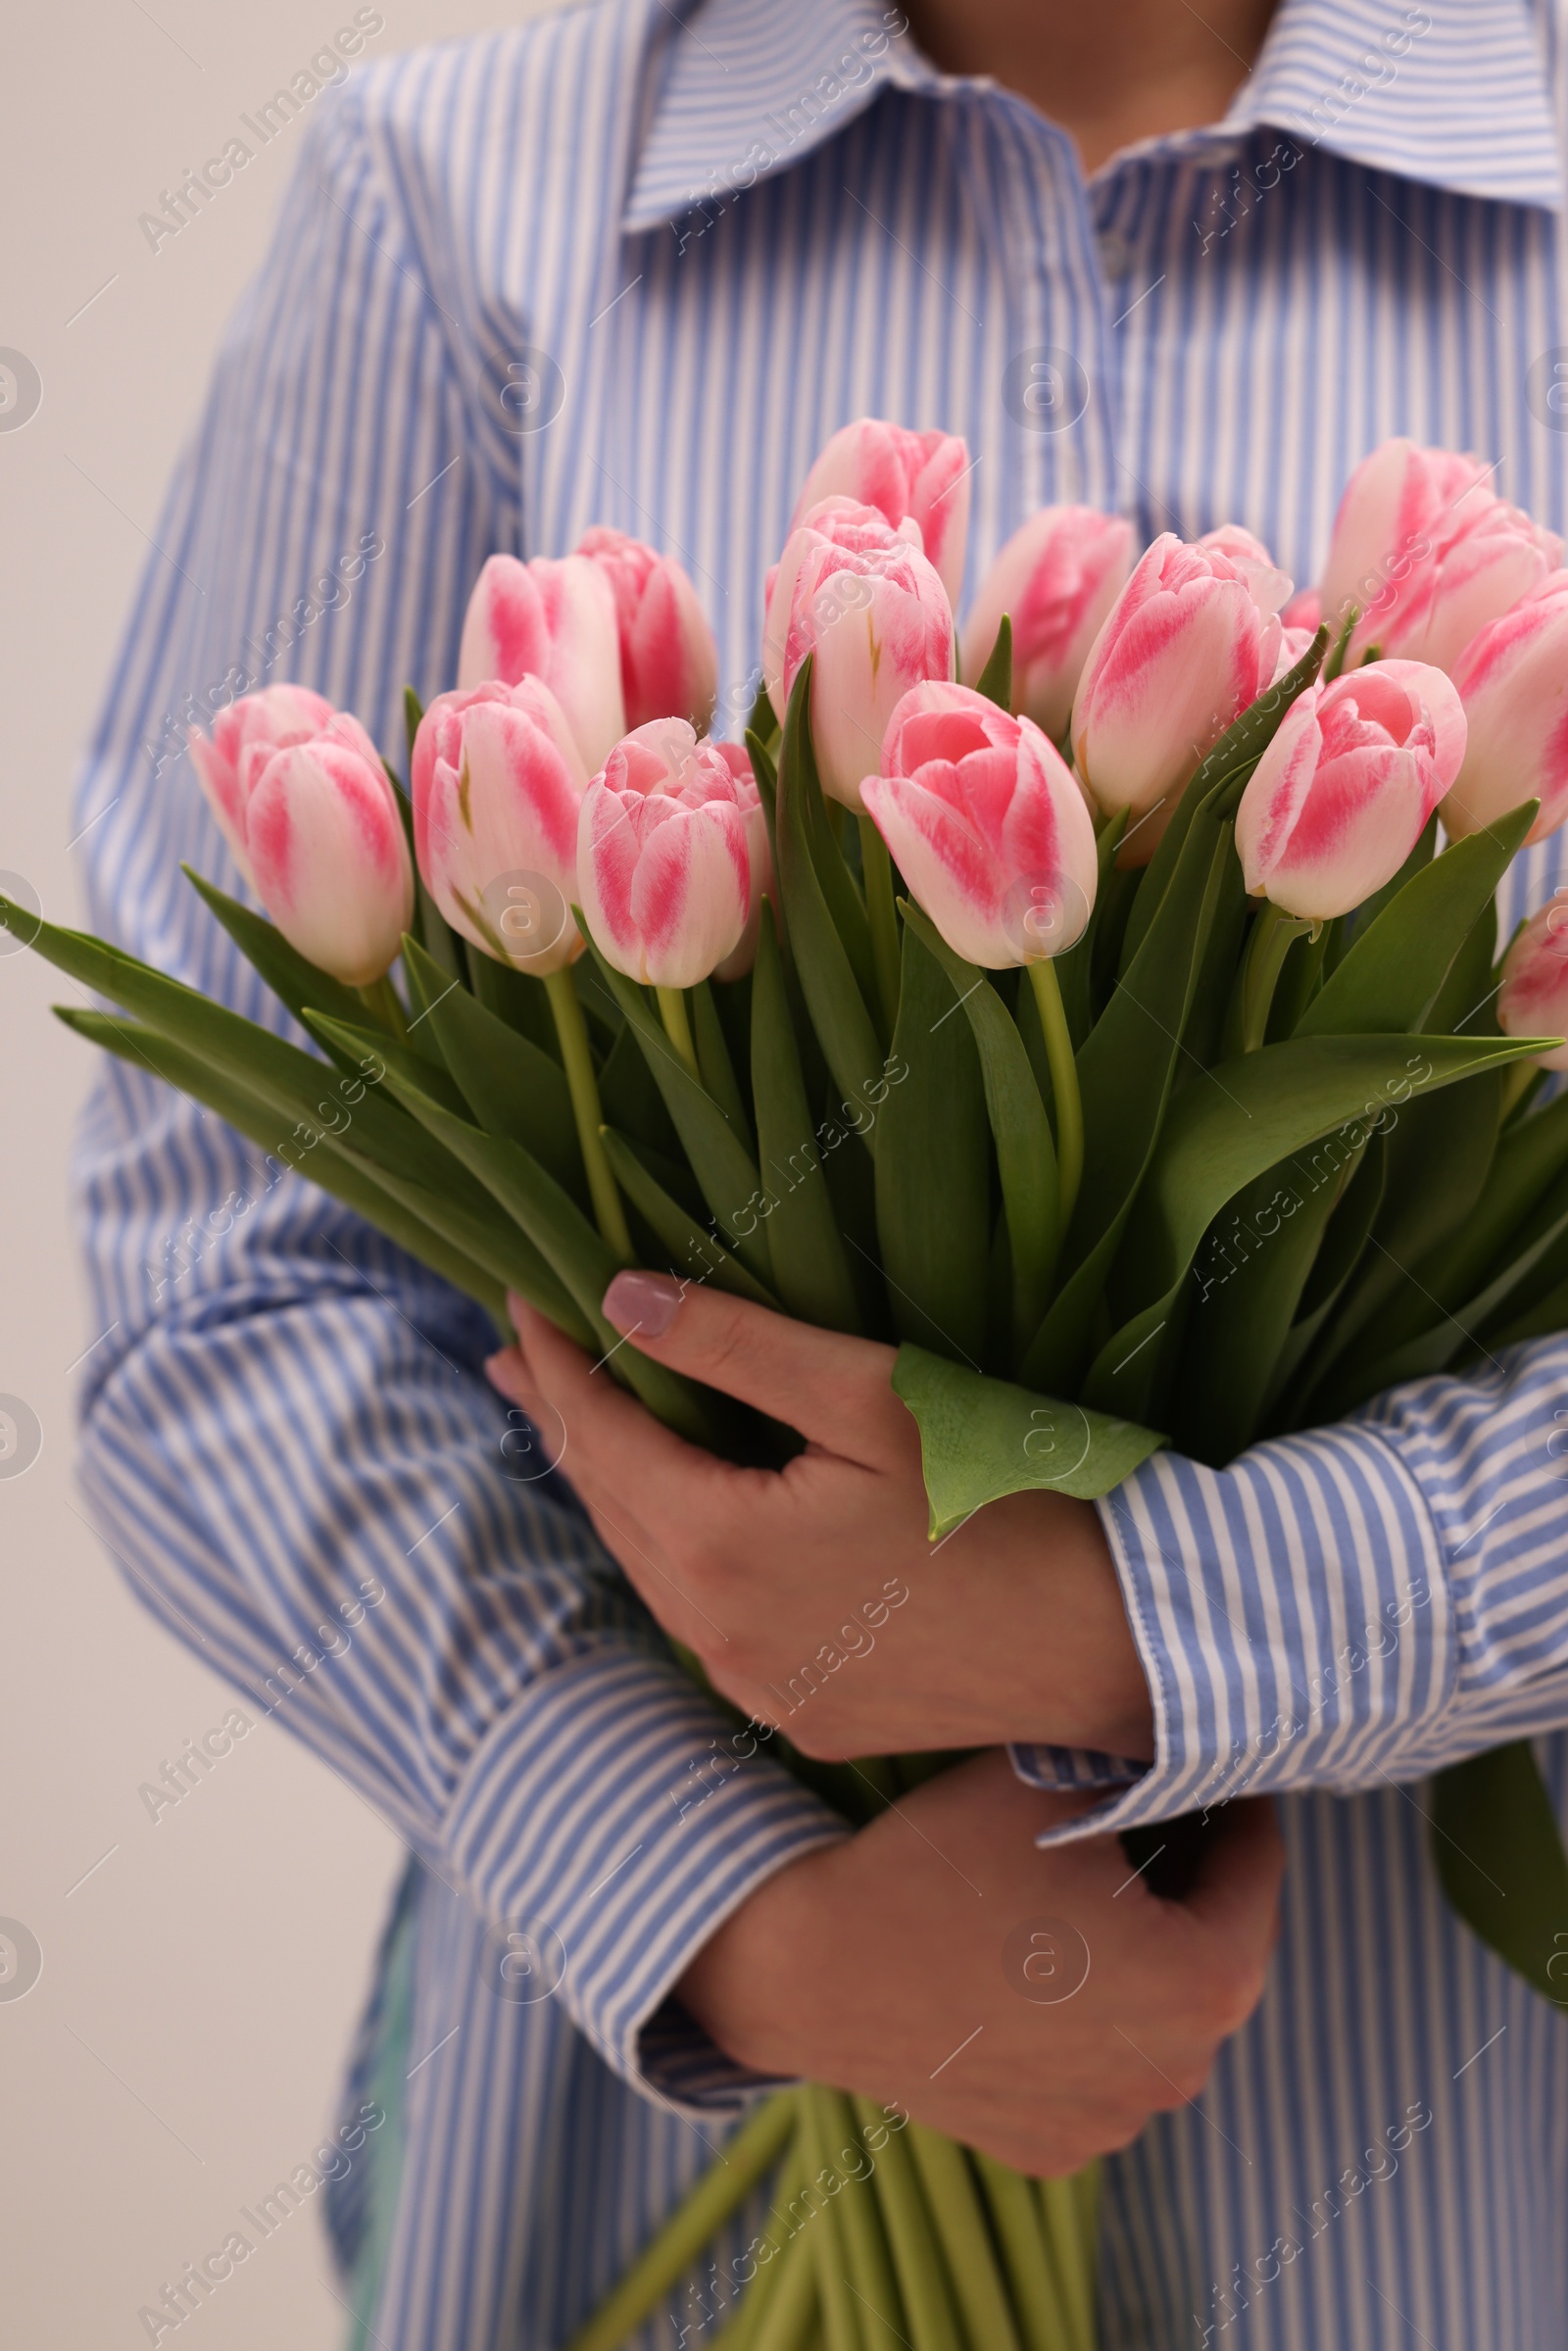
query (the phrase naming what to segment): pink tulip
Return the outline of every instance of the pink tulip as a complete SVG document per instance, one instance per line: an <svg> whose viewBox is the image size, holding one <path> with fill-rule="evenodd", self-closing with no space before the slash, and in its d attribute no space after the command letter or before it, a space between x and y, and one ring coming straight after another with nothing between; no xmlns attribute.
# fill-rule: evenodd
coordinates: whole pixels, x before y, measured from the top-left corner
<svg viewBox="0 0 1568 2351"><path fill-rule="evenodd" d="M875 509L895 530L909 516L919 525L923 552L938 572L953 607L956 607L962 581L968 519L971 465L964 440L936 429L920 431L873 418L862 418L836 431L813 462L794 513L790 531L797 529L815 506L830 498L843 498Z"/></svg>
<svg viewBox="0 0 1568 2351"><path fill-rule="evenodd" d="M279 684L239 699L216 715L211 741L193 727L187 741L197 775L230 850L247 879L253 878L246 844L245 807L262 772L275 751L320 738L343 744L379 769L378 754L362 724L349 713L337 711L323 697L301 685Z"/></svg>
<svg viewBox="0 0 1568 2351"><path fill-rule="evenodd" d="M397 956L414 908L413 871L404 826L390 783L377 758L368 758L325 732L274 752L253 784L245 809L245 842L256 889L284 938L307 959L350 987L363 988L383 977Z"/></svg>
<svg viewBox="0 0 1568 2351"><path fill-rule="evenodd" d="M1282 625L1286 630L1302 631L1309 640L1322 622L1322 602L1320 590L1310 586L1297 591L1282 609L1280 614Z"/></svg>
<svg viewBox="0 0 1568 2351"><path fill-rule="evenodd" d="M597 564L611 584L616 611L625 727L630 731L663 715L684 717L702 734L710 722L717 693L717 655L715 643L688 575L676 561L609 526L595 525L586 532L576 552Z"/></svg>
<svg viewBox="0 0 1568 2351"><path fill-rule="evenodd" d="M1281 612L1292 595L1292 578L1277 566L1269 551L1255 535L1238 523L1226 523L1201 535L1195 544L1200 550L1229 557L1247 580L1254 601L1266 617Z"/></svg>
<svg viewBox="0 0 1568 2351"><path fill-rule="evenodd" d="M1227 726L1273 679L1282 630L1272 605L1262 609L1253 592L1257 565L1249 558L1246 566L1217 550L1186 545L1169 532L1158 537L1139 563L1094 641L1081 681L1073 717L1074 761L1096 804L1106 813L1125 808L1133 819L1127 863L1147 862L1171 810L1201 759ZM1162 815L1153 823L1140 821L1158 808Z"/></svg>
<svg viewBox="0 0 1568 2351"><path fill-rule="evenodd" d="M750 872L749 909L746 927L735 950L716 966L714 976L727 982L744 976L754 966L760 916L760 902L765 893L776 914L779 899L766 817L745 746L727 741L715 741L710 747L729 768L746 830Z"/></svg>
<svg viewBox="0 0 1568 2351"><path fill-rule="evenodd" d="M1467 752L1456 782L1443 806L1443 823L1451 838L1478 830L1530 797L1541 800L1541 809L1526 839L1531 844L1556 831L1568 815L1568 572L1557 572L1537 593L1480 631L1465 648L1451 673L1468 720Z"/></svg>
<svg viewBox="0 0 1568 2351"><path fill-rule="evenodd" d="M737 948L715 967L714 977L732 981L751 969L755 958L760 901L765 892L776 909L778 897L765 813L746 748L733 742L698 738L691 724L677 718L651 722L624 739L612 755L603 778L616 789L672 794L693 806L702 801L733 801L740 809L746 832L750 878L747 925Z"/></svg>
<svg viewBox="0 0 1568 2351"><path fill-rule="evenodd" d="M416 738L412 765L416 848L419 869L444 917L462 936L496 959L544 978L574 960L583 946L570 910L577 898L576 850L579 808L589 779L575 738L558 699L536 676L509 685L493 682L440 696L427 708Z"/></svg>
<svg viewBox="0 0 1568 2351"><path fill-rule="evenodd" d="M577 858L583 914L596 945L613 966L642 984L680 990L704 980L737 952L753 904L748 829L731 761L717 746L698 741L692 729L680 720L660 720L636 731L617 745L581 803Z"/></svg>
<svg viewBox="0 0 1568 2351"><path fill-rule="evenodd" d="M1335 627L1352 603L1361 611L1350 640L1350 658L1375 643L1388 655L1450 668L1472 636L1541 585L1561 560L1562 542L1495 495L1487 484L1492 470L1474 458L1395 439L1381 445L1355 469L1341 501L1322 583L1322 612Z"/></svg>
<svg viewBox="0 0 1568 2351"><path fill-rule="evenodd" d="M1316 632L1315 627L1284 625L1282 620L1279 648L1276 658L1273 677L1269 683L1276 682L1294 668L1309 650Z"/></svg>
<svg viewBox="0 0 1568 2351"><path fill-rule="evenodd" d="M1503 978L1497 1001L1497 1021L1502 1033L1512 1037L1568 1037L1568 903L1559 897L1533 914L1508 950L1503 961ZM1556 1071L1568 1069L1567 1041L1538 1057L1544 1068Z"/></svg>
<svg viewBox="0 0 1568 2351"><path fill-rule="evenodd" d="M1444 673L1426 664L1390 660L1308 689L1293 704L1246 788L1237 815L1236 842L1248 890L1298 918L1321 921L1348 912L1395 876L1458 773L1465 747L1465 717L1457 694Z"/></svg>
<svg viewBox="0 0 1568 2351"><path fill-rule="evenodd" d="M1012 632L1012 710L1026 713L1054 740L1062 738L1089 649L1131 569L1134 539L1131 523L1089 507L1065 506L1042 509L1007 541L982 583L961 636L960 672L973 685L990 658L1004 613L1010 616Z"/></svg>
<svg viewBox="0 0 1568 2351"><path fill-rule="evenodd" d="M506 555L493 555L484 565L467 607L459 655L458 691L496 680L511 686L529 676L541 678L564 710L588 772L596 771L625 730L615 595L606 569L581 554L555 561L540 558L525 563Z"/></svg>
<svg viewBox="0 0 1568 2351"><path fill-rule="evenodd" d="M836 497L813 509L790 536L774 577L764 627L762 669L773 707L782 721L796 674L807 656L815 653L810 709L812 740L823 790L848 808L860 808L859 780L876 766L892 710L910 686L926 679L952 680L954 668L954 621L947 594L933 566L919 550L919 527L907 519L894 530L874 509Z"/></svg>
<svg viewBox="0 0 1568 2351"><path fill-rule="evenodd" d="M880 775L865 778L862 789L866 807L911 892L955 954L985 968L1000 969L1055 956L1074 945L1088 922L1098 881L1094 824L1078 783L1046 734L1028 716L1011 716L970 687L933 682L914 687L898 705L888 728Z"/></svg>

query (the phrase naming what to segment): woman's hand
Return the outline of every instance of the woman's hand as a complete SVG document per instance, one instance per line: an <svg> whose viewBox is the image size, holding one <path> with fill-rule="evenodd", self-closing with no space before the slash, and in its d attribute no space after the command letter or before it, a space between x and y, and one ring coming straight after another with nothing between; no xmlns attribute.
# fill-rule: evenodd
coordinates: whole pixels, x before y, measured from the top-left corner
<svg viewBox="0 0 1568 2351"><path fill-rule="evenodd" d="M1244 2023L1258 1999L1275 1936L1284 1849L1268 1801L1229 1806L1207 1840L1197 1881L1180 1903L1157 1899L1131 1870L1117 1837L1098 1837L1038 1850L1033 1837L1083 1810L1084 1798L1027 1789L994 1752L932 1779L855 1836L795 1862L764 1883L705 1945L676 1986L683 2003L724 2050L758 2071L825 2082L882 2101L1026 2173L1057 2176L1133 2139L1151 2115L1199 2096L1221 2041Z"/></svg>
<svg viewBox="0 0 1568 2351"><path fill-rule="evenodd" d="M795 1427L807 1447L779 1471L732 1466L675 1437L521 1299L511 1301L522 1345L490 1359L490 1379L533 1420L631 1581L669 1635L697 1652L716 1689L748 1714L781 1728L804 1752L825 1759L1036 1739L1147 1758L1154 1754L1151 1701L1108 1548L1092 1505L1045 1491L1003 1498L932 1547L915 1423L889 1384L894 1350L797 1322L728 1296L640 1271L615 1277L604 1312L640 1351Z"/></svg>

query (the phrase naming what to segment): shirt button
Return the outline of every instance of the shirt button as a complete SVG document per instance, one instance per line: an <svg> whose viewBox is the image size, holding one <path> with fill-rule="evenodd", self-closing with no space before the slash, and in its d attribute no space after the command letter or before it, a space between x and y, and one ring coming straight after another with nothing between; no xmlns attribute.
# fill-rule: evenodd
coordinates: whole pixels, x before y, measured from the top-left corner
<svg viewBox="0 0 1568 2351"><path fill-rule="evenodd" d="M1114 281L1126 277L1133 269L1136 257L1130 242L1115 228L1107 228L1098 232L1096 242L1101 270L1106 281Z"/></svg>

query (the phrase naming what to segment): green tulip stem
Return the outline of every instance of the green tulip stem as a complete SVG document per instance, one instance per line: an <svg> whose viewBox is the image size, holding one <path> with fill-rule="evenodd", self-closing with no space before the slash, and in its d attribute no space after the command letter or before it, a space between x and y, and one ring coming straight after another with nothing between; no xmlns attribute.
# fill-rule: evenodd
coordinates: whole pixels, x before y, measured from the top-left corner
<svg viewBox="0 0 1568 2351"><path fill-rule="evenodd" d="M860 2307L859 2327L867 2351L893 2351L897 2340L907 2341L902 2302L870 2169L863 2171L853 2170L837 2199L837 2220L848 2265L847 2283ZM836 2165L858 2147L874 2164L868 2148L862 2146L853 2104L845 2093L816 2083L806 2094L815 2105L829 2159Z"/></svg>
<svg viewBox="0 0 1568 2351"><path fill-rule="evenodd" d="M819 2294L817 2271L809 2240L803 2235L777 2258L780 2275L776 2286L758 2323L750 2351L810 2351L819 2338Z"/></svg>
<svg viewBox="0 0 1568 2351"><path fill-rule="evenodd" d="M715 2232L778 2159L797 2128L798 2102L793 2092L782 2092L759 2107L631 2267L586 2326L572 2339L567 2351L615 2351L644 2324L697 2260Z"/></svg>
<svg viewBox="0 0 1568 2351"><path fill-rule="evenodd" d="M683 990L660 986L656 991L660 1010L666 1035L682 1066L693 1080L700 1084L701 1080L691 1026Z"/></svg>
<svg viewBox="0 0 1568 2351"><path fill-rule="evenodd" d="M1093 2351L1092 2344L1080 2344L1068 2326L1065 2292L1053 2260L1054 2241L1048 2219L1044 2224L1031 2180L977 2151L972 2156L1010 2290L1013 2307L1026 2351Z"/></svg>
<svg viewBox="0 0 1568 2351"><path fill-rule="evenodd" d="M870 815L859 811L858 823L874 965L885 1032L890 1039L896 1026L900 993L901 952L891 857L882 837Z"/></svg>
<svg viewBox="0 0 1568 2351"><path fill-rule="evenodd" d="M848 2273L848 2249L842 2228L841 2207L847 2188L840 2183L827 2192L827 2201L813 2212L810 2223L823 2328L828 2351L862 2351L859 2320ZM827 2178L839 2179L830 2144L829 2116L824 2110L822 2090L809 2083L801 2092L801 2132L808 2179L820 2182Z"/></svg>
<svg viewBox="0 0 1568 2351"><path fill-rule="evenodd" d="M1040 2209L1044 2235L1051 2247L1067 2307L1064 2340L1092 2351L1096 2340L1095 2309L1101 2169L1097 2160L1069 2177L1035 2180L1033 2185Z"/></svg>
<svg viewBox="0 0 1568 2351"><path fill-rule="evenodd" d="M873 2181L906 2319L911 2351L961 2351L962 2337L955 2311L933 2216L906 2139L911 2127L906 2123L890 2131L883 2109L858 2093L853 2102L861 2136L868 2147L876 2146L871 2132L880 2131L883 2143L876 2149Z"/></svg>
<svg viewBox="0 0 1568 2351"><path fill-rule="evenodd" d="M409 1031L404 1008L388 974L356 991L376 1019L401 1043L408 1043Z"/></svg>
<svg viewBox="0 0 1568 2351"><path fill-rule="evenodd" d="M963 2149L955 2141L911 2120L905 2134L924 2195L934 2234L945 2260L957 2310L961 2339L968 2345L984 2345L987 2351L1021 2351L1006 2286L999 2265L973 2174Z"/></svg>
<svg viewBox="0 0 1568 2351"><path fill-rule="evenodd" d="M1298 936L1315 932L1321 926L1313 920L1291 915L1267 901L1254 923L1247 951L1242 985L1240 1049L1247 1053L1257 1050L1263 1045L1275 990L1291 946Z"/></svg>
<svg viewBox="0 0 1568 2351"><path fill-rule="evenodd" d="M1073 1048L1054 963L1050 958L1030 961L1027 966L1043 1032L1055 1107L1058 1199L1057 1225L1058 1240L1068 1232L1082 1175L1084 1149L1082 1107Z"/></svg>
<svg viewBox="0 0 1568 2351"><path fill-rule="evenodd" d="M622 1265L633 1264L635 1255L620 1196L605 1151L601 1130L603 1119L586 1024L581 1003L568 968L561 968L545 976L545 983L555 1020L592 1202L601 1235Z"/></svg>
<svg viewBox="0 0 1568 2351"><path fill-rule="evenodd" d="M766 2256L755 2255L751 2278L742 2281L744 2289L737 2313L719 2329L710 2351L760 2351L771 2330L775 2337L782 2323L785 2335L797 2337L815 2321L815 2269L808 2238L788 2232L784 2220L802 2189L806 2176L801 2133L798 2130L774 2179L772 2200L760 2241L767 2246ZM804 2271L810 2291L793 2319L776 2320L773 2306L792 2299L788 2281L793 2271ZM793 2292L798 2299L804 2289L799 2279Z"/></svg>

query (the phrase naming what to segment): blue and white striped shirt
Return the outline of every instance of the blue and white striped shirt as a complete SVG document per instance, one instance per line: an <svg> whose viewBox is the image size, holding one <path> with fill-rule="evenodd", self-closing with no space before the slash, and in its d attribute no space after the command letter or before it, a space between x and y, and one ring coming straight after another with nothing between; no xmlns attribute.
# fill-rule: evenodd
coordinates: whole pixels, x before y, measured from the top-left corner
<svg viewBox="0 0 1568 2351"><path fill-rule="evenodd" d="M1126 511L1145 536L1244 520L1307 581L1351 465L1391 432L1483 453L1509 497L1565 529L1562 13L1546 0L1287 0L1225 122L1127 150L1085 184L1063 132L997 86L940 76L873 0L612 0L364 71L317 119L269 261L223 342L209 407L172 488L82 786L95 926L261 1019L283 1020L186 886L179 859L239 888L180 748L185 727L247 687L291 676L357 710L392 752L404 680L427 696L451 681L466 592L491 550L561 554L600 518L680 554L717 629L731 732L752 697L763 582L810 457L838 423L865 412L964 433L975 458L969 586L1027 512L1055 498ZM615 2278L757 2088L665 1997L717 1918L837 1824L764 1756L731 1752L555 1473L536 1476L480 1374L482 1317L439 1281L169 1089L116 1064L102 1074L81 1146L79 1193L100 1320L83 1447L103 1525L156 1610L382 1811L415 1852L357 2062L354 2097L395 2069L406 2112L345 2184L333 2218L367 2326L386 2351L549 2351ZM1416 1784L1440 1762L1528 1732L1568 1797L1568 1590L1551 1437L1568 1404L1568 1343L1517 1348L1481 1378L1409 1387L1339 1430L1259 1447L1225 1474L1159 1456L1104 1506L1158 1714L1158 1760L1102 1818L1162 1818L1240 1787L1281 1790L1292 1867L1268 1994L1196 2106L1159 2120L1108 2171L1101 2305L1107 2351L1241 2342L1260 2351L1546 2351L1568 2312L1568 2033L1444 1907ZM1510 883L1510 914L1555 883L1552 844ZM703 2339L690 2298L647 2330L648 2345Z"/></svg>

